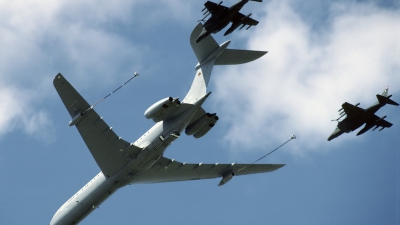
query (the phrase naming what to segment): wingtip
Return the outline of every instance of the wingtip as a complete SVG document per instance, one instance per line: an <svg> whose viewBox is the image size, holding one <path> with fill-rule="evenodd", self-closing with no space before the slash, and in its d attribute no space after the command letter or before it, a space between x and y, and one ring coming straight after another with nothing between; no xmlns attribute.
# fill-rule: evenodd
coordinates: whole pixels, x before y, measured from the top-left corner
<svg viewBox="0 0 400 225"><path fill-rule="evenodd" d="M287 164L274 164L275 167L272 171L279 169L285 166Z"/></svg>
<svg viewBox="0 0 400 225"><path fill-rule="evenodd" d="M63 78L63 76L60 72L58 73L57 74L54 79L58 79Z"/></svg>
<svg viewBox="0 0 400 225"><path fill-rule="evenodd" d="M60 81L59 82L60 79L65 80L65 79L61 73L59 73L54 77L53 81L53 85L56 86L56 83L57 85Z"/></svg>

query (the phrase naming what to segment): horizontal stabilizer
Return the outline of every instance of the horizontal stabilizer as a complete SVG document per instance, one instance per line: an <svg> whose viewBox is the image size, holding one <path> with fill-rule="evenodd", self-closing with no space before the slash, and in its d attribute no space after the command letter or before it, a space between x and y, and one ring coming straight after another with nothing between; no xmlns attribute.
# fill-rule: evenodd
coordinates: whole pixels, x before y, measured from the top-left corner
<svg viewBox="0 0 400 225"><path fill-rule="evenodd" d="M196 43L196 40L203 28L202 24L200 22L194 29L191 34L190 39L191 46L197 58L199 63L198 65L201 65L209 60L212 60L212 57L216 57L214 65L233 65L247 63L257 59L261 57L267 53L267 51L238 50L236 49L220 49L222 50L220 54L214 56L218 51L218 49L225 47L230 41L226 42L220 46L217 43L211 35L208 36L198 43Z"/></svg>
<svg viewBox="0 0 400 225"><path fill-rule="evenodd" d="M395 105L398 106L399 104L398 103L393 101L394 100L389 99L388 98L386 103L391 105Z"/></svg>
<svg viewBox="0 0 400 225"><path fill-rule="evenodd" d="M215 60L215 65L231 65L242 64L250 62L255 60L261 57L267 53L266 51L262 51L242 50L231 49L227 49Z"/></svg>
<svg viewBox="0 0 400 225"><path fill-rule="evenodd" d="M378 97L378 102L383 104L387 104L394 105L398 106L399 104L394 101L390 99L390 95L389 97L387 97L380 95L376 95L377 99Z"/></svg>

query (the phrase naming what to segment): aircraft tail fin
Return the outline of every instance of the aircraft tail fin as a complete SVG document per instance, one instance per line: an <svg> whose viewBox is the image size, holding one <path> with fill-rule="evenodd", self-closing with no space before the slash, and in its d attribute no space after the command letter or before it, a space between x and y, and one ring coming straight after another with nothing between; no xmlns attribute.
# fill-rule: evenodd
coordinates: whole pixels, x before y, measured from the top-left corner
<svg viewBox="0 0 400 225"><path fill-rule="evenodd" d="M246 63L257 59L267 53L266 51L257 51L245 50L227 49L227 48L231 41L227 41L219 45L217 43L211 35L203 38L200 42L196 43L197 38L204 28L200 22L192 32L190 36L190 44L197 58L198 62L195 68L197 71L191 87L188 93L182 102L189 103L194 102L198 98L205 95L208 91L206 90L211 74L214 65L233 65Z"/></svg>
<svg viewBox="0 0 400 225"><path fill-rule="evenodd" d="M380 103L393 105L397 106L400 105L396 102L390 99L391 95L387 96L387 97L383 95L376 95L378 99L379 104Z"/></svg>
<svg viewBox="0 0 400 225"><path fill-rule="evenodd" d="M215 40L210 35L206 37L201 41L198 43L196 43L196 40L203 28L202 24L200 22L194 29L191 34L190 39L190 43L193 50L197 58L199 63L201 63L205 61L209 56L219 48L219 46Z"/></svg>
<svg viewBox="0 0 400 225"><path fill-rule="evenodd" d="M382 95L377 95L378 101L378 103L385 104L395 105L398 106L399 104L389 98L393 95L389 95L388 97L388 91L389 87L386 87L383 92Z"/></svg>
<svg viewBox="0 0 400 225"><path fill-rule="evenodd" d="M386 87L383 92L382 95L383 96L387 97L388 93L388 88L390 87Z"/></svg>
<svg viewBox="0 0 400 225"><path fill-rule="evenodd" d="M262 0L261 0L251 0L249 1L262 2Z"/></svg>

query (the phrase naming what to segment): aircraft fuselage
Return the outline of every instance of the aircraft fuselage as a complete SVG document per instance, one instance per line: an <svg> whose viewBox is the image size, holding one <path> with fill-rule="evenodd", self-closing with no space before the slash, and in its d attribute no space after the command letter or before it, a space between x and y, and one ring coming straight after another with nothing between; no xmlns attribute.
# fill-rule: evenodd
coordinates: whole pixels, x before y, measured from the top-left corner
<svg viewBox="0 0 400 225"><path fill-rule="evenodd" d="M371 117L384 105L378 103L371 106L366 109L364 109L362 113L349 118L345 118L343 121L339 122L338 127L345 132L348 133L357 129L360 127Z"/></svg>

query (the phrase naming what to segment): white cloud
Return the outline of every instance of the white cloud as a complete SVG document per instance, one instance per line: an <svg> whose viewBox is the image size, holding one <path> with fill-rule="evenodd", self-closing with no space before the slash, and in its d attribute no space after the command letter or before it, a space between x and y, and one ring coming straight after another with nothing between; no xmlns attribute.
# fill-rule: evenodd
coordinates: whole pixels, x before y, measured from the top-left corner
<svg viewBox="0 0 400 225"><path fill-rule="evenodd" d="M22 97L18 95L18 91L3 87L0 90L0 101L2 105L2 107L0 107L0 135L11 129L14 125L11 122L14 118L23 113L23 108L19 106L21 105L15 100Z"/></svg>
<svg viewBox="0 0 400 225"><path fill-rule="evenodd" d="M45 138L44 142L48 143L54 141L54 137L52 133L54 129L52 122L48 120L48 114L42 110L33 110L34 99L40 95L12 87L0 86L0 100L1 104L0 111L0 138L3 135L16 129L21 129L27 134L36 138Z"/></svg>
<svg viewBox="0 0 400 225"><path fill-rule="evenodd" d="M253 6L265 13L258 13L259 26L246 31L240 31L233 35L252 35L248 42L248 49L266 49L271 52L259 60L243 66L222 68L222 73L213 75L213 80L219 87L214 94L226 112L220 112L222 122L231 128L226 137L235 137L228 143L255 148L271 140L281 140L295 132L300 138L296 142L308 142L309 137L316 136L323 142L335 126L328 121L337 116L336 111L343 101L368 103L377 89L381 91L385 85L390 84L392 92L400 89L394 80L399 67L399 54L398 11L381 9L369 4L336 4L331 7L331 15L325 29L317 32L301 19L295 10L282 0L246 5L246 13ZM57 72L62 72L75 82L78 89L93 87L87 80L102 80L96 85L108 85L143 67L143 59L148 60L152 51L148 46L134 44L127 33L120 34L121 30L133 24L137 26L151 26L157 23L171 23L190 24L201 17L202 4L194 4L184 1L161 1L156 4L145 1L63 1L41 2L30 0L26 1L0 1L0 96L2 105L0 109L0 136L19 128L31 136L43 128L51 126L44 108L39 106L55 93L50 83ZM316 147L317 142L312 145L304 143L299 146ZM244 118L239 123L236 118Z"/></svg>
<svg viewBox="0 0 400 225"><path fill-rule="evenodd" d="M104 1L56 1L44 2L30 0L26 1L0 1L0 67L0 97L1 101L0 114L0 137L9 132L19 129L29 135L41 138L49 136L52 132L51 123L46 112L45 106L41 106L50 96L54 96L54 92L51 82L57 72L62 72L75 81L78 87L92 87L94 84L85 81L98 79L97 85L108 85L116 80L116 76L126 77L142 67L142 58L147 58L148 47L135 45L126 34L120 33L122 29L116 29L113 25L127 26L132 23L143 21L163 19L160 13L157 15L152 12L163 12L164 17L172 8L175 16L179 15L177 5L184 5L186 9L189 3L172 2L166 1L159 4L150 4L145 1L122 1L118 0ZM38 136L39 129L42 133ZM154 19L148 16L153 15Z"/></svg>
<svg viewBox="0 0 400 225"><path fill-rule="evenodd" d="M392 93L400 90L398 71L400 67L400 34L397 30L400 26L400 10L384 9L371 4L359 3L332 3L329 20L322 22L323 29L316 29L302 20L300 14L285 1L274 1L264 4L265 18L259 18L260 24L251 32L244 34L248 36L248 49L269 50L268 54L256 61L243 66L222 68L212 76L217 87L216 96L217 102L222 108L225 118L220 117L229 129L224 139L234 148L258 148L287 140L293 132L298 136L296 147L291 148L293 153L302 154L308 150L316 150L327 144L327 138L337 125L329 120L338 118L337 111L343 102L360 103L363 108L374 102L374 94L381 93L388 83Z"/></svg>

